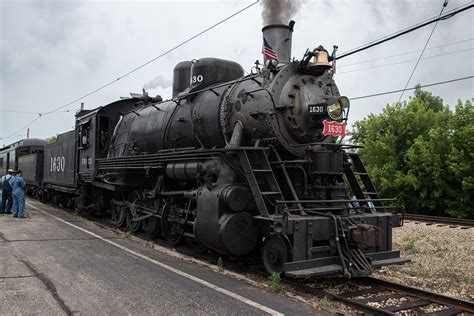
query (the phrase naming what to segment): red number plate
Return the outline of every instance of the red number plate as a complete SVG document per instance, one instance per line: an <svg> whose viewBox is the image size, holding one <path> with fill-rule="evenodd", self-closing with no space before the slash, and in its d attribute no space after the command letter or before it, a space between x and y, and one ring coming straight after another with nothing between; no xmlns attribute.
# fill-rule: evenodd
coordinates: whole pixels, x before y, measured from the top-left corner
<svg viewBox="0 0 474 316"><path fill-rule="evenodd" d="M324 120L323 125L324 123L324 127L323 134L326 135L331 135L336 137L341 136L339 137L343 137L345 136L346 124L344 123L339 123L334 121L330 121Z"/></svg>

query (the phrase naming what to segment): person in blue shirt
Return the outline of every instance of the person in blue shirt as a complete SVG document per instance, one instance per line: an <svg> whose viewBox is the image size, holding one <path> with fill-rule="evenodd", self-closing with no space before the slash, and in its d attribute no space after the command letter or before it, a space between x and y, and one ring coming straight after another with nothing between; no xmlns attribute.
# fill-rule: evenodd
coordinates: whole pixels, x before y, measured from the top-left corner
<svg viewBox="0 0 474 316"><path fill-rule="evenodd" d="M9 169L7 174L1 177L0 182L2 186L2 201L0 207L0 214L6 213L7 214L11 214L12 202L13 202L12 197L13 180L14 176L13 177L14 170L10 169Z"/></svg>
<svg viewBox="0 0 474 316"><path fill-rule="evenodd" d="M18 170L15 177L13 181L13 217L24 218L25 218L24 214L25 202L25 194L24 190L26 185L22 177L22 171Z"/></svg>

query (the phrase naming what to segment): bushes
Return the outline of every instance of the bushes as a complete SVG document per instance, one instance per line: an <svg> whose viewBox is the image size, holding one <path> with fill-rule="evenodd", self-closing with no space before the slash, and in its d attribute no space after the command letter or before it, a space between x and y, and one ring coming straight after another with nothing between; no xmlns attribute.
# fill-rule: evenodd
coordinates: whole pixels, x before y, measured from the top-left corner
<svg viewBox="0 0 474 316"><path fill-rule="evenodd" d="M474 218L474 117L473 106L470 101L459 101L453 112L443 104L442 99L417 87L413 97L408 103L387 105L379 115L372 114L353 125L352 141L365 146L359 151L375 184L382 196L395 196L408 212L435 215L448 215L456 217Z"/></svg>

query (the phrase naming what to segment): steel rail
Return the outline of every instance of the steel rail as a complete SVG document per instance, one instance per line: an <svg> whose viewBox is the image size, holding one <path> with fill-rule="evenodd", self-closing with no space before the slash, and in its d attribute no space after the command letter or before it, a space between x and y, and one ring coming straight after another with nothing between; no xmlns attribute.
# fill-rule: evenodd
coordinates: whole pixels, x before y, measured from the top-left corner
<svg viewBox="0 0 474 316"><path fill-rule="evenodd" d="M402 293L411 296L442 305L458 308L465 312L474 313L474 303L465 300L459 299L429 291L418 288L405 285L372 277L363 277L358 280L368 285L373 285L387 289L393 291Z"/></svg>
<svg viewBox="0 0 474 316"><path fill-rule="evenodd" d="M409 297L417 299L421 299L429 303L424 305L439 304L448 308L437 312L455 310L452 315L463 312L474 313L474 303L425 290L371 277L361 277L349 281L355 284L361 284L371 286L376 290L365 289L361 291L360 295L355 292L344 293L336 294L320 289L289 279L284 279L284 283L288 284L304 292L327 298L344 304L359 311L373 315L398 315L397 313L384 308L381 308L370 305L371 299L358 300L351 298L371 293L380 293L384 291L391 291L396 293L389 295L393 297ZM405 311L418 308L415 306L404 309ZM377 296L372 298L376 301Z"/></svg>
<svg viewBox="0 0 474 316"><path fill-rule="evenodd" d="M446 217L436 216L424 215L405 213L405 220L410 220L423 222L444 224L455 225L470 227L474 227L474 220L468 219L463 219Z"/></svg>
<svg viewBox="0 0 474 316"><path fill-rule="evenodd" d="M284 279L284 283L291 285L296 288L304 292L308 293L313 294L319 297L325 297L333 301L336 301L362 312L367 313L371 315L396 315L396 313L390 312L355 300L345 297L341 295L325 291L321 289L314 288L308 285L299 283L299 282L287 279Z"/></svg>

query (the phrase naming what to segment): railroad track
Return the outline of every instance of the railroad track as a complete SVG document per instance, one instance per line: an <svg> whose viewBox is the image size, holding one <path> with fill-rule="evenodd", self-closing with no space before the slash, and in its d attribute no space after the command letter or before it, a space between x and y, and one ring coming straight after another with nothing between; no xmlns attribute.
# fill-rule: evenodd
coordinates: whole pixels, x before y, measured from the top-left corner
<svg viewBox="0 0 474 316"><path fill-rule="evenodd" d="M451 315L470 315L474 313L474 303L446 296L421 289L370 277L363 277L349 281L345 290L336 294L328 291L324 289L312 287L311 284L304 284L290 280L285 280L285 282L292 285L300 290L308 293L312 293L320 297L326 297L334 301L339 302L361 312L374 315L397 315L401 314L410 315L436 315L440 316Z"/></svg>
<svg viewBox="0 0 474 316"><path fill-rule="evenodd" d="M405 213L404 215L404 219L413 221L424 222L434 224L443 224L451 226L459 226L465 228L467 228L474 227L474 220L444 217L424 215L415 214L411 214Z"/></svg>

